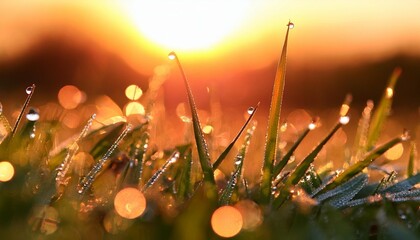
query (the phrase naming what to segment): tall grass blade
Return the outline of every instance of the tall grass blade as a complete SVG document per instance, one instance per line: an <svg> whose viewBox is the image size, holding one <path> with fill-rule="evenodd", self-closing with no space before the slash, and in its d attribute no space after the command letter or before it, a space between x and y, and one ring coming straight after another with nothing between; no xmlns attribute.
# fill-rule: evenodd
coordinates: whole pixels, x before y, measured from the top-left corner
<svg viewBox="0 0 420 240"><path fill-rule="evenodd" d="M370 165L373 161L384 153L389 149L395 145L403 141L407 138L404 134L403 136L394 138L386 143L373 150L362 160L352 165L346 169L340 174L335 179L335 180L328 185L326 187L324 190L329 190L334 188L349 180L351 178L359 173L365 168Z"/></svg>
<svg viewBox="0 0 420 240"><path fill-rule="evenodd" d="M371 122L368 134L366 148L368 152L373 148L376 143L378 139L384 123L389 113L391 106L394 92L394 88L402 72L401 68L395 68L390 78L386 88L377 108L372 117L372 122Z"/></svg>
<svg viewBox="0 0 420 240"><path fill-rule="evenodd" d="M169 54L170 59L176 60L178 66L180 70L186 87L188 98L189 103L192 115L192 119L194 134L198 152L200 162L204 177L204 181L208 183L214 188L215 186L215 181L213 172L213 168L211 163L210 158L208 147L202 131L194 98L189 83L182 66L178 57L174 51Z"/></svg>
<svg viewBox="0 0 420 240"><path fill-rule="evenodd" d="M269 114L267 133L266 137L265 148L262 171L262 176L260 190L260 199L261 203L265 204L269 203L271 197L271 193L273 174L273 166L276 155L279 125L284 88L285 84L287 48L289 31L294 25L290 21L287 26L287 30L283 46L281 55L277 67L276 75L275 77L271 102Z"/></svg>
<svg viewBox="0 0 420 240"><path fill-rule="evenodd" d="M220 155L217 159L213 164L213 170L215 170L219 167L222 162L226 157L235 144L237 140L238 140L242 133L244 131L256 112L259 106L259 102L255 107L251 108L253 109L251 114L250 114L248 118L236 136L233 140L227 147Z"/></svg>
<svg viewBox="0 0 420 240"><path fill-rule="evenodd" d="M7 137L12 131L12 128L7 119L3 114L3 107L1 103L0 104L0 124L5 131L5 134L2 134L3 136L0 135L0 144L2 143L3 139Z"/></svg>
<svg viewBox="0 0 420 240"><path fill-rule="evenodd" d="M221 205L227 205L230 203L232 195L237 185L241 180L242 171L243 167L243 163L252 137L256 128L256 122L253 122L253 125L248 130L244 140L244 142L236 157L234 161L235 167L230 179L229 180L227 185L223 191L220 197L219 202Z"/></svg>
<svg viewBox="0 0 420 240"><path fill-rule="evenodd" d="M131 129L131 124L128 124L124 130L118 137L115 141L108 149L101 159L97 162L85 177L81 180L79 184L79 188L78 192L83 196L90 188L93 183L96 179L99 174L102 173L104 168L109 164L109 160L111 155Z"/></svg>
<svg viewBox="0 0 420 240"><path fill-rule="evenodd" d="M280 192L279 196L274 200L274 207L279 207L289 196L289 191L290 187L295 186L305 174L308 169L311 165L311 164L322 149L325 145L340 128L344 124L340 120L333 128L329 133L317 146L312 152L308 154L289 176L284 184L284 185Z"/></svg>
<svg viewBox="0 0 420 240"><path fill-rule="evenodd" d="M409 159L407 169L407 176L410 177L414 175L415 169L415 162L416 162L418 158L417 157L417 152L416 143L413 141L412 140L410 147Z"/></svg>

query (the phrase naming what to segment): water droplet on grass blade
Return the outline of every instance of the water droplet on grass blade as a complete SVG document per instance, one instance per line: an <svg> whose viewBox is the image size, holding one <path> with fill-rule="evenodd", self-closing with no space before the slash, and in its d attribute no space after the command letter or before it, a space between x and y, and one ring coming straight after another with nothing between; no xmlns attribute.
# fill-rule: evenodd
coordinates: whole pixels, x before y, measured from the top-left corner
<svg viewBox="0 0 420 240"><path fill-rule="evenodd" d="M31 108L27 114L26 116L27 120L31 121L35 121L39 120L39 116L40 118L38 111L36 109L32 108Z"/></svg>
<svg viewBox="0 0 420 240"><path fill-rule="evenodd" d="M169 53L168 56L169 59L172 60L176 59L176 56L175 51L174 53L173 51Z"/></svg>
<svg viewBox="0 0 420 240"><path fill-rule="evenodd" d="M344 125L348 124L350 120L349 116L341 116L339 120L339 122L343 125Z"/></svg>
<svg viewBox="0 0 420 240"><path fill-rule="evenodd" d="M25 90L28 95L32 93L33 89L33 86L30 86L25 89L27 90Z"/></svg>
<svg viewBox="0 0 420 240"><path fill-rule="evenodd" d="M249 107L247 111L248 114L252 114L255 110L255 108L253 107Z"/></svg>
<svg viewBox="0 0 420 240"><path fill-rule="evenodd" d="M288 29L293 29L295 27L294 23L290 22L286 25L290 28Z"/></svg>

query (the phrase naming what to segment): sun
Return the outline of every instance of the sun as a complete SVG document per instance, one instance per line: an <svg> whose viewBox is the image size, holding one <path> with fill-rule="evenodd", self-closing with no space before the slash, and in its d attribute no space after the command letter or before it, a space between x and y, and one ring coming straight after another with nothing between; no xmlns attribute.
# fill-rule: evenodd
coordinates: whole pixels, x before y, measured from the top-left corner
<svg viewBox="0 0 420 240"><path fill-rule="evenodd" d="M236 29L243 21L249 9L250 4L250 0L232 0L228 1L218 0L182 0L178 1L164 0L156 0L154 1L126 1L122 2L124 11L130 19L144 36L154 43L168 49L181 50L200 50L207 49L219 43Z"/></svg>

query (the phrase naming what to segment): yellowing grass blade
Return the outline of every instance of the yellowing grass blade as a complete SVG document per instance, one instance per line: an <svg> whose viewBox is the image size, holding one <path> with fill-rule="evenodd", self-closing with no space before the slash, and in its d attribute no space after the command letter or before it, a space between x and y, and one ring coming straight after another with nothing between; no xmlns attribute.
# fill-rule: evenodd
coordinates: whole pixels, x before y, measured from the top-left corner
<svg viewBox="0 0 420 240"><path fill-rule="evenodd" d="M266 204L269 202L271 194L271 187L273 167L277 146L277 141L280 115L284 89L285 84L286 66L287 47L289 31L294 26L293 23L289 22L283 47L280 59L278 63L274 84L271 102L269 115L268 126L266 137L264 159L263 163L261 184L260 193L260 198L261 203Z"/></svg>
<svg viewBox="0 0 420 240"><path fill-rule="evenodd" d="M193 95L186 76L178 57L175 52L171 52L168 56L170 60L175 60L181 72L186 87L188 98L189 103L192 115L192 120L194 132L195 139L197 147L199 158L201 166L204 176L204 181L210 185L215 191L215 181L213 171L213 167L211 163L207 144L204 137L199 119L197 110Z"/></svg>
<svg viewBox="0 0 420 240"><path fill-rule="evenodd" d="M366 148L368 151L372 149L376 143L378 139L383 125L389 113L391 106L394 92L394 88L402 72L401 68L395 68L390 78L386 89L379 103L378 107L374 113L372 119L368 133L367 142Z"/></svg>

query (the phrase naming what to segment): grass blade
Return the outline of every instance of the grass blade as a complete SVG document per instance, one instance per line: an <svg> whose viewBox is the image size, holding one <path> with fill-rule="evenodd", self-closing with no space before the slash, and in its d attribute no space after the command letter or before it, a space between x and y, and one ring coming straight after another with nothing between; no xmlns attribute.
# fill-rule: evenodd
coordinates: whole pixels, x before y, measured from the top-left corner
<svg viewBox="0 0 420 240"><path fill-rule="evenodd" d="M401 192L409 190L414 187L414 186L420 182L420 173L417 174L404 180L399 182L380 191L380 193L392 193Z"/></svg>
<svg viewBox="0 0 420 240"><path fill-rule="evenodd" d="M178 151L174 151L170 157L169 157L161 168L153 174L153 175L143 187L141 191L144 192L152 186L166 170L171 164L176 162L180 156L180 154Z"/></svg>
<svg viewBox="0 0 420 240"><path fill-rule="evenodd" d="M109 147L107 151L103 156L93 167L90 171L81 181L79 185L79 191L78 189L79 194L83 195L85 194L87 190L89 190L91 186L96 179L99 174L102 173L103 169L109 164L109 160L111 155L118 146L120 143L131 129L131 125L129 124L110 147Z"/></svg>
<svg viewBox="0 0 420 240"><path fill-rule="evenodd" d="M369 100L366 105L362 113L362 115L359 121L357 130L356 131L355 140L353 146L352 155L351 159L350 164L353 164L357 162L362 159L366 152L366 145L369 126L371 119L371 114L373 107L373 101Z"/></svg>
<svg viewBox="0 0 420 240"><path fill-rule="evenodd" d="M414 141L412 141L410 147L410 151L408 164L407 169L407 176L410 177L414 175L414 170L415 166L414 166L417 159L417 150L416 145Z"/></svg>
<svg viewBox="0 0 420 240"><path fill-rule="evenodd" d="M17 119L12 131L12 138L16 132L20 122L26 109L27 108L32 97L34 93L35 89L35 84L32 84L32 85L26 88L26 92L28 96L27 97Z"/></svg>
<svg viewBox="0 0 420 240"><path fill-rule="evenodd" d="M286 200L289 195L289 191L290 187L296 185L305 174L308 169L311 165L311 164L322 149L325 145L340 128L344 124L348 123L348 118L348 116L340 117L340 120L334 127L330 132L317 146L312 152L308 154L289 176L286 181L283 187L280 191L280 195L276 198L274 203L274 207L278 207Z"/></svg>
<svg viewBox="0 0 420 240"><path fill-rule="evenodd" d="M193 161L192 160L192 150L190 145L184 152L181 152L183 160L182 162L180 175L178 179L177 195L180 202L182 202L190 197L190 193L192 189L191 180L191 173Z"/></svg>
<svg viewBox="0 0 420 240"><path fill-rule="evenodd" d="M406 134L402 135L404 136L397 137L380 146L372 151L362 160L352 165L345 170L334 179L334 181L327 185L325 189L323 190L329 190L334 188L349 180L351 178L359 173L370 164L377 158L384 153L389 149L395 145L401 142L406 140L407 138Z"/></svg>
<svg viewBox="0 0 420 240"><path fill-rule="evenodd" d="M235 159L235 168L230 179L229 180L227 185L223 191L220 197L219 202L221 205L227 205L230 203L232 195L237 185L241 180L244 159L248 149L251 139L256 128L256 122L253 122L253 125L248 130L244 140L244 142Z"/></svg>
<svg viewBox="0 0 420 240"><path fill-rule="evenodd" d="M192 119L194 134L198 152L200 162L204 177L204 181L208 183L215 189L215 181L213 172L213 168L211 162L207 144L203 134L196 107L195 101L188 81L182 66L178 57L174 51L169 54L170 59L176 60L178 66L180 70L186 87L188 98L189 103L192 115Z"/></svg>
<svg viewBox="0 0 420 240"><path fill-rule="evenodd" d="M276 177L287 164L294 152L309 132L315 128L315 124L313 121L303 132L289 150L274 168L273 173L274 178Z"/></svg>
<svg viewBox="0 0 420 240"><path fill-rule="evenodd" d="M252 113L251 113L246 121L236 136L233 140L228 146L220 155L217 159L213 164L213 170L215 170L219 167L222 162L226 157L235 144L237 140L238 140L242 133L246 128L248 124L251 120L253 117L259 106L259 102L253 109Z"/></svg>
<svg viewBox="0 0 420 240"><path fill-rule="evenodd" d="M389 113L391 106L394 92L394 88L402 72L401 68L395 68L389 80L388 84L376 110L373 115L368 134L366 148L368 152L373 148L376 143L378 139L383 125Z"/></svg>
<svg viewBox="0 0 420 240"><path fill-rule="evenodd" d="M264 158L263 163L261 184L260 189L260 199L261 203L266 204L270 201L273 173L273 166L276 155L279 125L283 95L285 83L287 47L288 41L289 30L294 27L293 23L289 22L287 26L287 30L283 46L281 55L277 67L276 75L275 77L271 102L269 114L268 126L267 130L265 146Z"/></svg>

